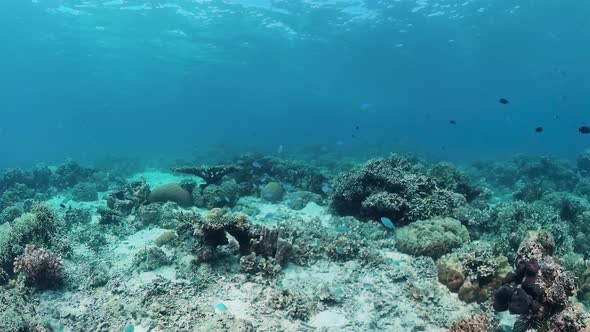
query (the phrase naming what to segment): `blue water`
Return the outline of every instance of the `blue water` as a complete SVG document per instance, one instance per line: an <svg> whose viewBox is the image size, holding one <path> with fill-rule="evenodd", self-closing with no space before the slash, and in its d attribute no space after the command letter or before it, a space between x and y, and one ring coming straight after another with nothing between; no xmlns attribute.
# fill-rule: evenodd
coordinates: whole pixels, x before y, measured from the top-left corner
<svg viewBox="0 0 590 332"><path fill-rule="evenodd" d="M85 161L107 153L157 158L185 157L214 147L232 151L253 150L275 152L281 144L285 154L308 145L357 153L372 147L385 152L403 150L456 161L498 158L516 153L549 154L570 158L589 145L590 137L578 134L577 127L590 123L589 76L590 5L578 0L498 1L481 0L451 1L310 0L306 1L112 1L4 0L0 6L0 112L0 166L26 165L36 161L57 162L69 157ZM499 105L498 98L507 98L511 104ZM542 125L546 131L537 135L533 130Z"/></svg>

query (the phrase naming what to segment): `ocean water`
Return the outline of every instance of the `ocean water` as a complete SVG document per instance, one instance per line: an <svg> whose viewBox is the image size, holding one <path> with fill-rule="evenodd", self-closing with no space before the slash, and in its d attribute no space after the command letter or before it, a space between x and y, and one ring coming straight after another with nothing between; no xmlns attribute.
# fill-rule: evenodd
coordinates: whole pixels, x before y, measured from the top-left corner
<svg viewBox="0 0 590 332"><path fill-rule="evenodd" d="M496 1L479 0L1 0L0 17L0 332L93 331L267 331L590 332L590 98L590 19L590 4L579 0Z"/></svg>
<svg viewBox="0 0 590 332"><path fill-rule="evenodd" d="M383 150L404 149L452 160L491 159L516 153L553 154L568 158L586 147L588 141L575 130L590 121L587 116L588 65L589 49L583 43L590 35L586 20L590 8L579 1L462 1L167 1L6 1L3 5L0 29L3 42L0 99L2 103L1 149L11 156L1 161L8 166L66 158L91 159L98 154L133 154L141 156L180 156L215 145L240 149L274 151L282 144L286 152L307 145L341 146L353 152L369 145L383 145ZM499 98L511 100L508 108L496 103ZM544 134L535 136L534 127L544 126ZM456 127L447 125L450 119L457 121Z"/></svg>

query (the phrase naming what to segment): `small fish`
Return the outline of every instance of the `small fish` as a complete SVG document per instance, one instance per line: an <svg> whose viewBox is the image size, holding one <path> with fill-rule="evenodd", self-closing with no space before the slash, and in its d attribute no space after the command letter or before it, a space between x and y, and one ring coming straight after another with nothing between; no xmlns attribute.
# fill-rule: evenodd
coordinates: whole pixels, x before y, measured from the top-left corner
<svg viewBox="0 0 590 332"><path fill-rule="evenodd" d="M337 225L335 228L336 232L348 232L350 230L347 226L343 225Z"/></svg>
<svg viewBox="0 0 590 332"><path fill-rule="evenodd" d="M225 201L228 203L232 202L231 201L229 197L227 196L225 196Z"/></svg>
<svg viewBox="0 0 590 332"><path fill-rule="evenodd" d="M340 247L335 247L335 249L336 253L340 255L344 255L346 252L344 248Z"/></svg>
<svg viewBox="0 0 590 332"><path fill-rule="evenodd" d="M391 230L394 230L395 228L395 226L391 219L390 219L386 217L383 217L380 219L382 224L387 228Z"/></svg>
<svg viewBox="0 0 590 332"><path fill-rule="evenodd" d="M357 130L361 129L360 128L359 125L356 125L355 128Z"/></svg>
<svg viewBox="0 0 590 332"><path fill-rule="evenodd" d="M536 133L542 133L544 129L542 128L544 127L536 127L535 130Z"/></svg>
<svg viewBox="0 0 590 332"><path fill-rule="evenodd" d="M227 311L227 309L228 309L226 305L220 302L221 303L217 303L214 307L215 311L217 314L221 314Z"/></svg>
<svg viewBox="0 0 590 332"><path fill-rule="evenodd" d="M450 120L449 123L453 125L457 124L456 123L456 121L454 120Z"/></svg>
<svg viewBox="0 0 590 332"><path fill-rule="evenodd" d="M360 110L365 111L371 109L373 106L373 104L367 103L362 103L359 107Z"/></svg>
<svg viewBox="0 0 590 332"><path fill-rule="evenodd" d="M65 209L66 207L66 205L62 203L61 205L60 203L60 207Z"/></svg>
<svg viewBox="0 0 590 332"><path fill-rule="evenodd" d="M560 115L559 114L555 114L557 115L554 115L553 119L555 120L559 120L560 119Z"/></svg>
<svg viewBox="0 0 590 332"><path fill-rule="evenodd" d="M504 105L509 104L509 101L507 99L501 98L500 100L499 98L499 103L504 104Z"/></svg>
<svg viewBox="0 0 590 332"><path fill-rule="evenodd" d="M590 127L588 126L582 126L578 128L578 131L582 134L590 134Z"/></svg>
<svg viewBox="0 0 590 332"><path fill-rule="evenodd" d="M218 187L218 185L214 184L210 184L205 188L210 189L214 189Z"/></svg>
<svg viewBox="0 0 590 332"><path fill-rule="evenodd" d="M279 145L278 150L277 148L277 152L279 155L282 154L283 150L284 150L284 146L283 145Z"/></svg>
<svg viewBox="0 0 590 332"><path fill-rule="evenodd" d="M252 163L252 165L253 167L258 168L262 168L262 166L259 162L255 161Z"/></svg>
<svg viewBox="0 0 590 332"><path fill-rule="evenodd" d="M313 239L310 243L310 246L314 248L319 246L319 243L317 239Z"/></svg>
<svg viewBox="0 0 590 332"><path fill-rule="evenodd" d="M332 190L328 184L323 184L321 188L322 192L326 193L324 194L328 194L333 191Z"/></svg>
<svg viewBox="0 0 590 332"><path fill-rule="evenodd" d="M356 138L356 135L354 134L351 135L352 138Z"/></svg>

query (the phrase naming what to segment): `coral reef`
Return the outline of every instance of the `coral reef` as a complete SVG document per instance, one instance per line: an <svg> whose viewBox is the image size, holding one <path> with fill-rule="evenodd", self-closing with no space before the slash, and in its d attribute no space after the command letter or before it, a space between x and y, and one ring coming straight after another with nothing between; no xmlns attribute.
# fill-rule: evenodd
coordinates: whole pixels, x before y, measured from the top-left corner
<svg viewBox="0 0 590 332"><path fill-rule="evenodd" d="M166 254L163 250L156 246L148 246L138 251L134 257L133 262L134 266L136 266L139 271L151 271L163 266L167 265L169 263L169 259Z"/></svg>
<svg viewBox="0 0 590 332"><path fill-rule="evenodd" d="M27 295L16 288L4 287L0 289L0 331L13 332L27 331L42 332L48 332L53 331L39 314L37 304L32 296Z"/></svg>
<svg viewBox="0 0 590 332"><path fill-rule="evenodd" d="M564 322L564 311L569 312L574 305L570 298L575 295L576 289L574 276L559 264L552 255L554 249L551 241L536 234L531 234L530 238L523 241L519 247L514 271L507 274L499 288L494 292L494 310L503 311L509 310L513 314L520 315L520 320L515 324L515 328L525 330L529 328L538 327L546 325L548 331L585 331L586 326L583 315L576 316L568 322Z"/></svg>
<svg viewBox="0 0 590 332"><path fill-rule="evenodd" d="M477 314L467 318L465 318L453 323L449 328L448 332L492 332L496 331L497 319L488 315Z"/></svg>
<svg viewBox="0 0 590 332"><path fill-rule="evenodd" d="M234 207L239 197L240 189L238 184L232 179L228 179L218 185L214 184L209 184L203 187L195 187L192 192L193 204L198 207L205 207L209 209L225 207Z"/></svg>
<svg viewBox="0 0 590 332"><path fill-rule="evenodd" d="M192 204L192 198L190 193L178 184L174 183L171 183L154 188L149 194L148 199L149 203L162 202L174 202L183 207L190 207Z"/></svg>
<svg viewBox="0 0 590 332"><path fill-rule="evenodd" d="M437 258L445 254L469 241L469 235L467 229L457 220L450 218L434 218L432 219L418 221L412 224L398 230L395 235L397 249L407 254L427 256Z"/></svg>
<svg viewBox="0 0 590 332"><path fill-rule="evenodd" d="M587 259L590 252L590 182L583 176L588 172L587 155L579 156L578 168L549 158L518 158L502 163L480 163L467 171L448 162L431 163L398 156L371 160L359 167L354 159L298 161L247 153L232 161L208 167L175 169L176 173L201 176L206 182L152 169L135 174L140 167L103 163L102 169L86 168L72 161L53 169L41 165L30 170L7 170L0 175L0 331L81 330L105 331L138 330L187 331L197 329L216 331L308 331L498 331L507 327L506 316L502 315L502 328L492 313L493 308L520 316L512 331L537 330L541 332L588 331L587 315L574 296L584 304L590 303L590 270ZM193 161L174 161L178 165L197 164ZM173 184L149 190L163 183ZM383 216L392 222L379 222Z"/></svg>
<svg viewBox="0 0 590 332"><path fill-rule="evenodd" d="M276 202L281 201L283 197L284 191L282 187L279 183L275 182L269 182L261 189L260 194L261 198L267 201L272 202Z"/></svg>
<svg viewBox="0 0 590 332"><path fill-rule="evenodd" d="M10 276L14 275L13 263L16 257L24 253L25 246L30 244L41 247L55 250L59 252L67 250L67 245L63 242L66 240L64 236L65 224L62 219L58 218L48 206L44 204L36 204L30 213L26 213L13 221L8 229L0 233L0 269Z"/></svg>
<svg viewBox="0 0 590 332"><path fill-rule="evenodd" d="M407 159L394 155L386 159L375 159L368 162L360 169L343 173L335 180L331 206L335 212L341 215L350 215L364 219L379 220L383 217L387 217L399 225L408 224L418 220L439 216L451 216L453 209L466 204L468 197L471 201L477 197L475 189L464 190L468 185L462 184L459 179L452 180L447 176L448 170L436 169L432 173L438 175L445 174L440 182L455 190L462 188L466 195L446 189L442 189L437 186L437 181L418 165L413 164Z"/></svg>
<svg viewBox="0 0 590 332"><path fill-rule="evenodd" d="M506 273L512 270L512 269L506 257L493 255L493 244L482 242L474 242L464 246L452 253L441 257L438 262L438 280L443 284L452 292L457 292L460 299L466 302L477 302L481 303L487 301L492 293L501 283Z"/></svg>
<svg viewBox="0 0 590 332"><path fill-rule="evenodd" d="M203 179L207 185L212 184L220 184L221 181L225 176L239 171L240 167L233 165L213 165L215 166L189 167L181 167L173 168L174 172L185 174L195 175Z"/></svg>
<svg viewBox="0 0 590 332"><path fill-rule="evenodd" d="M71 188L77 184L83 182L88 182L92 179L92 175L97 171L94 169L82 166L73 160L68 160L63 164L57 167L52 175L51 180L52 185L58 188L64 189L65 188Z"/></svg>
<svg viewBox="0 0 590 332"><path fill-rule="evenodd" d="M262 271L273 272L266 275L274 275L276 269L280 270L281 266L287 263L292 251L292 243L282 238L279 229L270 229L256 225L251 225L245 215L223 213L222 209L216 208L211 210L205 218L193 217L193 222L194 233L200 240L193 250L200 261L210 261L216 258L216 248L228 244L229 240L225 234L231 235L238 243L240 253L242 257L241 264L245 271L255 273Z"/></svg>
<svg viewBox="0 0 590 332"><path fill-rule="evenodd" d="M98 199L98 190L95 184L89 183L79 183L75 185L72 189L72 198L74 201L85 202L94 201Z"/></svg>
<svg viewBox="0 0 590 332"><path fill-rule="evenodd" d="M63 266L63 262L60 256L52 253L42 248L37 248L33 245L27 245L23 254L16 257L14 261L14 272L25 285L40 287L46 287L60 282Z"/></svg>

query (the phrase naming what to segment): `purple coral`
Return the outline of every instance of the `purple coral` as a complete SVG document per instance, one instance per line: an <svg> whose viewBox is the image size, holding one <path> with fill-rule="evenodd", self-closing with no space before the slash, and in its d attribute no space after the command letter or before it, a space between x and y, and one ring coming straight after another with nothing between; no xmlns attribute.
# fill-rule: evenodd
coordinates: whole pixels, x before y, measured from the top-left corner
<svg viewBox="0 0 590 332"><path fill-rule="evenodd" d="M494 292L494 301L493 306L496 311L502 311L509 310L511 314L521 315L518 324L524 324L529 327L546 321L553 329L550 331L565 331L557 327L560 322L561 313L570 310L573 305L569 298L575 294L575 282L573 276L557 263L551 255L551 247L544 244L543 238L539 236L533 237L522 242L517 252L518 256L515 266L515 271L508 273L504 280L503 285ZM570 331L582 331L579 329L574 329Z"/></svg>
<svg viewBox="0 0 590 332"><path fill-rule="evenodd" d="M52 253L42 248L37 248L33 245L30 244L26 246L23 254L15 258L14 265L14 272L22 277L27 284L40 286L41 285L46 285L56 282L61 276L63 266L63 262L60 256Z"/></svg>

